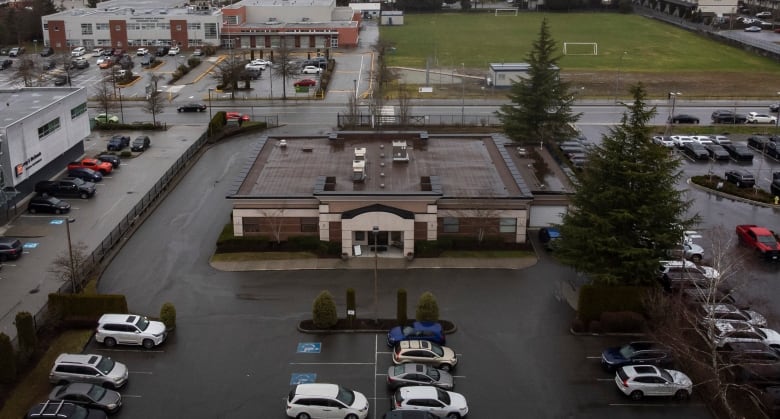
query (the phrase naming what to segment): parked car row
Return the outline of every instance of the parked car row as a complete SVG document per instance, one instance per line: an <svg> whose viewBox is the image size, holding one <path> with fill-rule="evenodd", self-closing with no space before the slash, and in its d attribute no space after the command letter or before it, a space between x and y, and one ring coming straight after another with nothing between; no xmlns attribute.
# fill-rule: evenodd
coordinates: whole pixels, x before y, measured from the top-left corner
<svg viewBox="0 0 780 419"><path fill-rule="evenodd" d="M765 113L757 112L750 112L746 114L740 114L733 111L720 109L722 110L715 110L711 115L712 122L716 124L741 124L745 123L752 124L764 123L769 124L775 124L777 121L776 117ZM770 105L770 112L777 112L773 110L772 105Z"/></svg>
<svg viewBox="0 0 780 419"><path fill-rule="evenodd" d="M578 138L572 139L559 143L559 149L569 161L574 168L582 168L587 164L588 158L587 153L592 144L588 143L588 142Z"/></svg>

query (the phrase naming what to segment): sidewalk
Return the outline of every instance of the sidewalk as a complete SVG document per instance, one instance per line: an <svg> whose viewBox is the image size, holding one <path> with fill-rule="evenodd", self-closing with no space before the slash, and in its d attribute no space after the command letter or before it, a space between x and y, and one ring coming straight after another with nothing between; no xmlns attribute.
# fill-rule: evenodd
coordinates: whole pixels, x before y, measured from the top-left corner
<svg viewBox="0 0 780 419"><path fill-rule="evenodd" d="M374 269L376 263L377 269L498 269L523 269L535 265L538 259L534 256L519 258L493 258L489 259L467 258L416 258L411 261L404 258L381 258L376 259L369 257L354 257L345 261L339 258L333 258L325 259L319 258L288 260L266 260L235 262L219 262L211 261L210 265L215 269L222 271L234 271L293 270L332 269Z"/></svg>

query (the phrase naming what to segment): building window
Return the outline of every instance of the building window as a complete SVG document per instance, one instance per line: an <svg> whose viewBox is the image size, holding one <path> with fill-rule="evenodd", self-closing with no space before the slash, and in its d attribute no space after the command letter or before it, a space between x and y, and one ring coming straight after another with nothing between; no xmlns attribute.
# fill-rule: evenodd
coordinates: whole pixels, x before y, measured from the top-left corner
<svg viewBox="0 0 780 419"><path fill-rule="evenodd" d="M44 22L46 23L43 23L43 30L46 31L48 30L48 22Z"/></svg>
<svg viewBox="0 0 780 419"><path fill-rule="evenodd" d="M175 31L180 31L182 30L182 26L180 25L176 25L175 29L177 30Z"/></svg>
<svg viewBox="0 0 780 419"><path fill-rule="evenodd" d="M84 103L80 105L70 110L71 115L71 118L74 119L79 116L87 112L87 103Z"/></svg>
<svg viewBox="0 0 780 419"><path fill-rule="evenodd" d="M111 43L110 39L98 39L97 42L97 46L110 46L111 44Z"/></svg>
<svg viewBox="0 0 780 419"><path fill-rule="evenodd" d="M84 23L82 24L81 25L81 34L84 35L93 35L92 24L87 23Z"/></svg>
<svg viewBox="0 0 780 419"><path fill-rule="evenodd" d="M156 28L156 24L154 23L142 23L141 26L141 30L153 30Z"/></svg>
<svg viewBox="0 0 780 419"><path fill-rule="evenodd" d="M217 37L217 27L216 23L205 23L204 25L205 33L204 38L209 39L216 39Z"/></svg>
<svg viewBox="0 0 780 419"><path fill-rule="evenodd" d="M96 23L95 25L95 29L99 31L102 30L109 30L110 28L109 24L107 23Z"/></svg>
<svg viewBox="0 0 780 419"><path fill-rule="evenodd" d="M318 232L318 218L309 217L311 218L301 218L300 224L301 226L301 232Z"/></svg>
<svg viewBox="0 0 780 419"><path fill-rule="evenodd" d="M141 28L141 24L139 23L130 23L126 24L127 31L134 30L140 30Z"/></svg>
<svg viewBox="0 0 780 419"><path fill-rule="evenodd" d="M38 128L38 133L39 139L42 139L60 128L60 118L55 118L46 124Z"/></svg>
<svg viewBox="0 0 780 419"><path fill-rule="evenodd" d="M201 28L201 24L199 23L188 23L187 26L188 30L200 30Z"/></svg>
<svg viewBox="0 0 780 419"><path fill-rule="evenodd" d="M330 47L333 48L338 48L338 36L331 36L330 41Z"/></svg>
<svg viewBox="0 0 780 419"><path fill-rule="evenodd" d="M500 218L500 233L516 233L517 227L517 218Z"/></svg>
<svg viewBox="0 0 780 419"><path fill-rule="evenodd" d="M157 29L170 30L170 23L157 23Z"/></svg>
<svg viewBox="0 0 780 419"><path fill-rule="evenodd" d="M459 233L459 220L454 217L444 217L442 221L443 225L443 233Z"/></svg>
<svg viewBox="0 0 780 419"><path fill-rule="evenodd" d="M238 23L238 16L232 15L230 16L224 16L223 24L226 25L237 25Z"/></svg>
<svg viewBox="0 0 780 419"><path fill-rule="evenodd" d="M365 241L365 232L363 231L356 231L355 234L355 241L357 242L361 242Z"/></svg>
<svg viewBox="0 0 780 419"><path fill-rule="evenodd" d="M203 45L201 39L188 39L188 46L193 47L195 47Z"/></svg>

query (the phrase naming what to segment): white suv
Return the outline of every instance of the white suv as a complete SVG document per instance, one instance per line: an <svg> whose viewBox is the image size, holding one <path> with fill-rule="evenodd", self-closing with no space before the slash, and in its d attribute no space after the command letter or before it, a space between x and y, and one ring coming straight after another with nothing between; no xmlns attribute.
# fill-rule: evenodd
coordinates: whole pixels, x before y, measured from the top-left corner
<svg viewBox="0 0 780 419"><path fill-rule="evenodd" d="M366 397L362 393L334 384L316 383L296 384L288 394L286 405L286 412L287 416L298 419L323 418L365 419L368 415L369 404Z"/></svg>
<svg viewBox="0 0 780 419"><path fill-rule="evenodd" d="M692 392L692 381L684 373L674 370L669 370L650 365L634 365L632 366L625 366L617 370L615 378L615 382L619 390L634 400L639 400L646 396L673 396L679 400L685 400L689 398Z"/></svg>
<svg viewBox="0 0 780 419"><path fill-rule="evenodd" d="M751 310L742 310L730 304L702 304L700 307L701 323L705 325L709 322L715 321L730 322L745 322L757 327L767 327L767 321L765 317L759 313Z"/></svg>
<svg viewBox="0 0 780 419"><path fill-rule="evenodd" d="M415 387L402 387L397 390L393 396L391 408L395 410L417 410L429 412L438 417L443 418L465 418L469 411L465 397L459 393L443 390L439 388L431 386L417 386Z"/></svg>
<svg viewBox="0 0 780 419"><path fill-rule="evenodd" d="M166 327L162 322L152 321L145 317L133 314L105 314L99 319L95 337L96 341L103 343L107 346L112 347L117 344L136 345L141 345L148 349L161 344L167 336Z"/></svg>
<svg viewBox="0 0 780 419"><path fill-rule="evenodd" d="M49 375L49 380L52 384L61 385L76 382L96 384L104 387L116 389L125 385L128 379L128 369L124 364L114 361L111 358L93 354L60 354L55 361L54 365Z"/></svg>
<svg viewBox="0 0 780 419"><path fill-rule="evenodd" d="M762 342L774 348L780 348L780 333L771 329L756 327L746 322L732 321L715 321L707 332L711 340L718 348L722 348L726 343L735 342Z"/></svg>

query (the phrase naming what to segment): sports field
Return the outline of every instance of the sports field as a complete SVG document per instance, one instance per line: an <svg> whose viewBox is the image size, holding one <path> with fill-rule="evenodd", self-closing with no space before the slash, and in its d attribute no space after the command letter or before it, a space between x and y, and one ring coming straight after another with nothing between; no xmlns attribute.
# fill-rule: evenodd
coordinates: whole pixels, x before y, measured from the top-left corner
<svg viewBox="0 0 780 419"><path fill-rule="evenodd" d="M380 38L395 45L395 51L388 55L388 65L395 66L425 68L426 59L430 59L430 68L459 69L462 62L471 74L485 73L489 63L523 62L538 35L542 18L548 18L552 36L562 53L563 43L598 43L598 55L565 55L559 62L564 77L593 95L599 90L613 90L618 68L623 84L641 80L647 83L650 93L684 89L698 95L728 97L735 91L744 96L776 95L776 82L780 76L780 64L766 58L715 42L687 31L640 16L605 13L571 13L565 14L521 13L517 16L485 14L406 14L403 26L381 26ZM591 47L580 47L579 52L584 52Z"/></svg>

